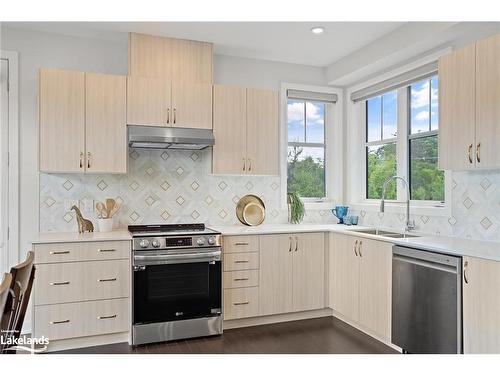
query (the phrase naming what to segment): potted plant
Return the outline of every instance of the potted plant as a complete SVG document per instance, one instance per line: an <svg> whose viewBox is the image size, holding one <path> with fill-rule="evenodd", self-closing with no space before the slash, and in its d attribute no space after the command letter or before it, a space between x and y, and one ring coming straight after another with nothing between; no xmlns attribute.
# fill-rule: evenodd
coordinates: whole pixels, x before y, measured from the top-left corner
<svg viewBox="0 0 500 375"><path fill-rule="evenodd" d="M293 224L297 224L301 222L304 216L305 210L304 205L297 192L287 193L288 215L288 221Z"/></svg>

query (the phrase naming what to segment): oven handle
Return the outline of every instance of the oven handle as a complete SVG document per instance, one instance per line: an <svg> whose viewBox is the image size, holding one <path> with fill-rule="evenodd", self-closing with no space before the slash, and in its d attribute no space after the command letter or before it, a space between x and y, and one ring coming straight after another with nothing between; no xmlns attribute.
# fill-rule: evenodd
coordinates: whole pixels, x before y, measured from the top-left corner
<svg viewBox="0 0 500 375"><path fill-rule="evenodd" d="M134 264L139 265L171 264L176 263L194 263L202 261L210 262L211 261L219 261L221 254L221 250L210 252L204 252L189 254L179 254L157 255L134 255Z"/></svg>

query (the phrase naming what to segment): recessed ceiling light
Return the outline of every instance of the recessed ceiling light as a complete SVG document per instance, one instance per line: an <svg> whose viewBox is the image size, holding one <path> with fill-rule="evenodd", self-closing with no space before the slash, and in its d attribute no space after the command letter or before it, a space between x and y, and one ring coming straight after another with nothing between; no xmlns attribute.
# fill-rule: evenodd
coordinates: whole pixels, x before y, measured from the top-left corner
<svg viewBox="0 0 500 375"><path fill-rule="evenodd" d="M324 31L325 30L324 27L319 26L311 28L311 32L314 34L322 34Z"/></svg>

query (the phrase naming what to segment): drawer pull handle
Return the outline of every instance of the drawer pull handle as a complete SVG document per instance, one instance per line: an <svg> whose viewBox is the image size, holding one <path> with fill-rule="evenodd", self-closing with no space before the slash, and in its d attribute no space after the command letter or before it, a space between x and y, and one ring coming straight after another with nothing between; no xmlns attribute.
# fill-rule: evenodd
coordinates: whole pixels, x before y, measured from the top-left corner
<svg viewBox="0 0 500 375"><path fill-rule="evenodd" d="M71 321L68 319L64 320L58 321L50 321L50 324L54 325L57 324L69 323Z"/></svg>
<svg viewBox="0 0 500 375"><path fill-rule="evenodd" d="M249 260L236 260L235 263L249 263Z"/></svg>
<svg viewBox="0 0 500 375"><path fill-rule="evenodd" d="M107 319L112 319L117 317L116 313L115 315L103 316L99 316L96 318L100 320Z"/></svg>
<svg viewBox="0 0 500 375"><path fill-rule="evenodd" d="M51 251L49 254L51 255L55 255L68 254L71 252L68 250L64 251Z"/></svg>
<svg viewBox="0 0 500 375"><path fill-rule="evenodd" d="M117 280L116 276L115 278L102 279L98 279L98 282L108 282L115 281Z"/></svg>
<svg viewBox="0 0 500 375"><path fill-rule="evenodd" d="M247 246L250 244L247 242L237 242L236 241L235 246Z"/></svg>
<svg viewBox="0 0 500 375"><path fill-rule="evenodd" d="M115 249L98 249L98 252L114 252L117 250Z"/></svg>
<svg viewBox="0 0 500 375"><path fill-rule="evenodd" d="M50 285L55 286L62 285L66 285L70 284L70 281L66 281L62 282L51 282Z"/></svg>
<svg viewBox="0 0 500 375"><path fill-rule="evenodd" d="M235 278L232 280L237 281L246 281L250 279L247 277L245 278Z"/></svg>
<svg viewBox="0 0 500 375"><path fill-rule="evenodd" d="M249 301L244 301L246 302L236 302L232 304L236 305L234 306L245 305L249 304Z"/></svg>

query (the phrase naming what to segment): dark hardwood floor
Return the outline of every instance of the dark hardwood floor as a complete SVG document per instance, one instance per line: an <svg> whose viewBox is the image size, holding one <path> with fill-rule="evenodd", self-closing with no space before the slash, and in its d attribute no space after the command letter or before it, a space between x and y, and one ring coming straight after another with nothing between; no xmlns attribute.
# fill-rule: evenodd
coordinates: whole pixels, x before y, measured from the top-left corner
<svg viewBox="0 0 500 375"><path fill-rule="evenodd" d="M131 354L137 353L144 354L286 354L376 354L397 353L396 351L360 331L333 317L319 318L227 330L220 336L210 337L139 346L134 348L125 343L100 346L57 352L59 354Z"/></svg>

